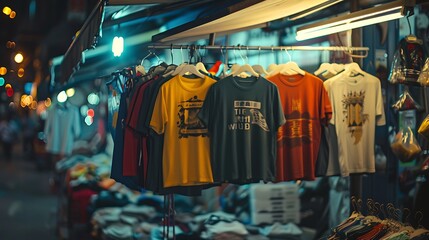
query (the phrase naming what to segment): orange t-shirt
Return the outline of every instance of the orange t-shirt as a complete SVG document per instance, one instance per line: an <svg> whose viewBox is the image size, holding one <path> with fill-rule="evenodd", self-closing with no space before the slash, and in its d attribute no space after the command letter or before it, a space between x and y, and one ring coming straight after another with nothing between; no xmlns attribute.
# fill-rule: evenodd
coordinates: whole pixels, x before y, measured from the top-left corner
<svg viewBox="0 0 429 240"><path fill-rule="evenodd" d="M322 124L327 123L331 116L332 112L330 101L321 79L311 74L306 72L305 75L287 75L277 74L266 78L277 85L285 116L287 122L278 130L277 145L277 170L276 177L277 181L306 180L315 180L315 166L318 154L321 137L321 132Z"/></svg>

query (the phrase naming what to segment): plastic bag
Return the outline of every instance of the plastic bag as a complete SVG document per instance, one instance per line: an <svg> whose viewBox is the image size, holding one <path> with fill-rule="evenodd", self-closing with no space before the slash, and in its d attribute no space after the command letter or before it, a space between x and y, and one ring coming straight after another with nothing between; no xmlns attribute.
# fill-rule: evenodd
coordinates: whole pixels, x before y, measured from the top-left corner
<svg viewBox="0 0 429 240"><path fill-rule="evenodd" d="M425 137L428 141L429 139L429 114L422 122L418 130L418 133Z"/></svg>
<svg viewBox="0 0 429 240"><path fill-rule="evenodd" d="M392 107L395 111L400 111L413 110L422 111L423 109L413 98L407 89L405 89L403 93L400 96L396 103L393 104Z"/></svg>
<svg viewBox="0 0 429 240"><path fill-rule="evenodd" d="M410 127L409 127L405 129L401 129L396 135L392 143L391 142L391 147L393 152L398 159L403 162L409 162L416 158L421 152L422 151L420 146L417 141Z"/></svg>
<svg viewBox="0 0 429 240"><path fill-rule="evenodd" d="M421 39L417 39L411 40L410 35L400 40L397 52L396 50L392 64L391 71L388 79L390 83L395 84L395 83L408 84L419 84L417 80L422 69L424 62L424 51Z"/></svg>

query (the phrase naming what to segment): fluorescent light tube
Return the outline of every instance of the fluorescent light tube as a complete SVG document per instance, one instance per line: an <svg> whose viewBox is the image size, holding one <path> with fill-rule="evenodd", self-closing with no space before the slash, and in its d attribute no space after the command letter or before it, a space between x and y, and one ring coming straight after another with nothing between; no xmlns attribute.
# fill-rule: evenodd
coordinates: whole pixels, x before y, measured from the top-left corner
<svg viewBox="0 0 429 240"><path fill-rule="evenodd" d="M343 1L344 0L335 0L322 4L316 6L300 13L288 17L288 20L293 21L302 18L319 11L329 7Z"/></svg>
<svg viewBox="0 0 429 240"><path fill-rule="evenodd" d="M388 21L396 19L403 17L401 9L402 11L401 1L396 1L391 3L360 11L351 13L350 14L334 18L321 22L298 28L296 36L296 40L300 41L327 35L348 30L357 28L382 22Z"/></svg>

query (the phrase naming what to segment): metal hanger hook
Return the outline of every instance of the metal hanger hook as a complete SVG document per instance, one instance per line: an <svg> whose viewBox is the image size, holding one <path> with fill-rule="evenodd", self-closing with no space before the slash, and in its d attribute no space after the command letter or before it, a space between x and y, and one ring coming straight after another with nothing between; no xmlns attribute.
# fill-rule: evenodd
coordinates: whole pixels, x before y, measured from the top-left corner
<svg viewBox="0 0 429 240"><path fill-rule="evenodd" d="M238 45L240 57L241 57L243 64L245 64L246 63L244 59L242 54L241 45Z"/></svg>
<svg viewBox="0 0 429 240"><path fill-rule="evenodd" d="M146 55L141 61L140 65L143 66L144 61L149 57L154 54L153 53L151 50L148 50L149 54Z"/></svg>
<svg viewBox="0 0 429 240"><path fill-rule="evenodd" d="M246 54L245 56L246 62L244 62L248 64L249 63L248 54L249 48L247 45L246 50Z"/></svg>
<svg viewBox="0 0 429 240"><path fill-rule="evenodd" d="M291 56L288 51L286 47L285 50L285 51L289 58L289 62L292 62L292 60Z"/></svg>

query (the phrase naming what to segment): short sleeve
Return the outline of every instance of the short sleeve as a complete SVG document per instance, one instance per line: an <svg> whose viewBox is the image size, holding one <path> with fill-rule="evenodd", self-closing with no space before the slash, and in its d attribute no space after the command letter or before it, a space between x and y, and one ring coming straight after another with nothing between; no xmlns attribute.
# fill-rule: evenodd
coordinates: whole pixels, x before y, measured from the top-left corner
<svg viewBox="0 0 429 240"><path fill-rule="evenodd" d="M280 98L279 92L277 86L273 84L274 89L273 93L273 110L274 128L272 129L277 129L284 124L285 124L286 120L284 114L283 109Z"/></svg>
<svg viewBox="0 0 429 240"><path fill-rule="evenodd" d="M320 117L322 124L327 125L332 116L332 109L331 102L329 98L328 94L323 84L321 88L320 101Z"/></svg>
<svg viewBox="0 0 429 240"><path fill-rule="evenodd" d="M376 125L378 126L382 126L386 124L385 112L384 110L383 97L381 88L381 84L379 79L377 79L376 101Z"/></svg>
<svg viewBox="0 0 429 240"><path fill-rule="evenodd" d="M166 107L166 103L164 97L164 88L161 88L157 95L150 123L150 127L157 133L160 134L164 133L165 129L165 124L168 120L168 117Z"/></svg>
<svg viewBox="0 0 429 240"><path fill-rule="evenodd" d="M208 91L205 98L204 102L198 114L198 117L207 128L210 129L210 116L211 116L210 112L213 108L213 103L215 102L214 98L215 98L214 92L214 88L215 87L211 86Z"/></svg>

